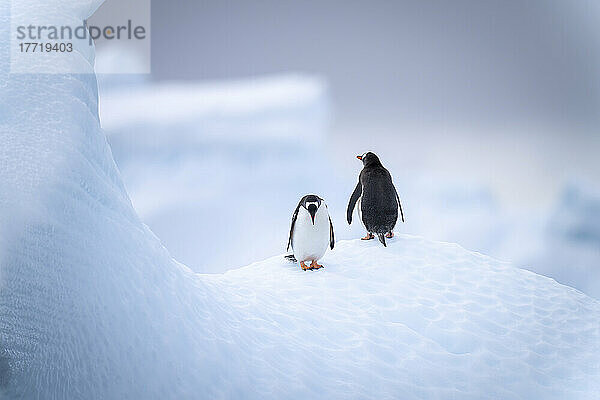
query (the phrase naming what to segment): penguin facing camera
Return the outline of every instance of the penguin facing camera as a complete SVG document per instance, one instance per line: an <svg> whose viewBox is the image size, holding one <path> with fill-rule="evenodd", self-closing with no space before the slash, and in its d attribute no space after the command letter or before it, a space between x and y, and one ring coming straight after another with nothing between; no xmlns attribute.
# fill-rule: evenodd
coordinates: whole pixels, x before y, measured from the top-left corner
<svg viewBox="0 0 600 400"><path fill-rule="evenodd" d="M398 208L404 223L403 212L399 197L392 181L391 174L381 163L376 154L368 152L356 157L363 162L363 168L359 175L359 181L350 198L347 210L347 222L351 225L353 211L357 202L359 202L359 214L368 234L361 240L373 240L375 233L381 243L386 246L385 238L392 238L394 228L398 218Z"/></svg>
<svg viewBox="0 0 600 400"><path fill-rule="evenodd" d="M334 232L332 223L329 215L327 206L324 200L318 196L310 194L301 198L293 214L292 218L287 250L291 247L294 254L285 257L291 261L298 262L303 270L310 270L322 268L317 262L325 254L327 247L334 248ZM311 261L309 267L304 263Z"/></svg>

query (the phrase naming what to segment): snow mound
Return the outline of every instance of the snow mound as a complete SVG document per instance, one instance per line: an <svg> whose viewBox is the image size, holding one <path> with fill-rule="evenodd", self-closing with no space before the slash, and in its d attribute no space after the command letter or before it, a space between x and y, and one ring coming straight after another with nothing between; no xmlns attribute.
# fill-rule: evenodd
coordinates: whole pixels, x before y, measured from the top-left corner
<svg viewBox="0 0 600 400"><path fill-rule="evenodd" d="M558 284L553 280L465 250L457 245L430 241L401 234L385 249L376 242L342 241L322 259L325 269L306 273L278 256L213 278L230 297L227 302L246 311L248 320L241 324L256 329L251 347L258 355L251 363L258 370L255 380L286 370L287 384L269 383L273 397L296 397L345 398L593 398L600 388L600 304L575 290Z"/></svg>

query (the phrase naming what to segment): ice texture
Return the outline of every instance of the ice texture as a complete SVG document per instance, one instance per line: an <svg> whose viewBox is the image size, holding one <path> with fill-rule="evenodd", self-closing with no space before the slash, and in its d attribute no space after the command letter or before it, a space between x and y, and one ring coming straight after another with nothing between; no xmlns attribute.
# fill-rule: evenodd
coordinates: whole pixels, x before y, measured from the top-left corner
<svg viewBox="0 0 600 400"><path fill-rule="evenodd" d="M0 398L165 399L194 398L303 399L307 398L454 399L595 399L600 391L600 303L574 289L454 245L399 234L386 249L374 242L341 241L323 258L324 270L305 272L279 255L224 274L196 274L175 260L137 216L126 193L98 119L96 83L94 75L8 75L7 41L0 41L0 271ZM85 18L92 8L90 3L31 3L41 11ZM8 4L0 2L0 31L7 35Z"/></svg>

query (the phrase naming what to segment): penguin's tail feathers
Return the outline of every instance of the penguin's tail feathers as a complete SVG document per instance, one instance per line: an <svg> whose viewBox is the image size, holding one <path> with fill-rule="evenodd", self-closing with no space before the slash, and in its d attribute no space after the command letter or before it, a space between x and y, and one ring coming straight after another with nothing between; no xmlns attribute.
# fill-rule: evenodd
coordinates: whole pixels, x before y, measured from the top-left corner
<svg viewBox="0 0 600 400"><path fill-rule="evenodd" d="M284 256L285 259L290 262L297 262L297 261L294 255L292 254Z"/></svg>
<svg viewBox="0 0 600 400"><path fill-rule="evenodd" d="M379 241L385 246L383 247L387 247L385 239L385 234L383 233L377 233Z"/></svg>

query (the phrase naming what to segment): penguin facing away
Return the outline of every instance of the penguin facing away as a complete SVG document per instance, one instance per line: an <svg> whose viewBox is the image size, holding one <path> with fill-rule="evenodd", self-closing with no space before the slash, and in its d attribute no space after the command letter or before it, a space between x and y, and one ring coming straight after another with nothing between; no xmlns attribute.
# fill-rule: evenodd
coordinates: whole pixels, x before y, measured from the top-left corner
<svg viewBox="0 0 600 400"><path fill-rule="evenodd" d="M287 250L292 246L293 256L285 256L290 260L299 262L302 270L310 270L322 268L317 262L325 254L327 247L334 248L334 232L332 223L329 215L327 206L324 200L318 196L310 194L301 198L293 214L291 224ZM311 262L310 267L304 263L309 261Z"/></svg>
<svg viewBox="0 0 600 400"><path fill-rule="evenodd" d="M377 156L372 151L356 157L363 162L363 168L359 175L359 180L355 189L350 198L347 210L347 222L351 225L353 211L358 200L359 202L359 210L362 221L367 231L367 235L361 239L366 240L373 239L375 233L381 243L386 246L385 238L393 238L393 232L398 216L398 209L400 210L402 222L404 222L404 215L398 194L393 184L391 174L381 163Z"/></svg>

